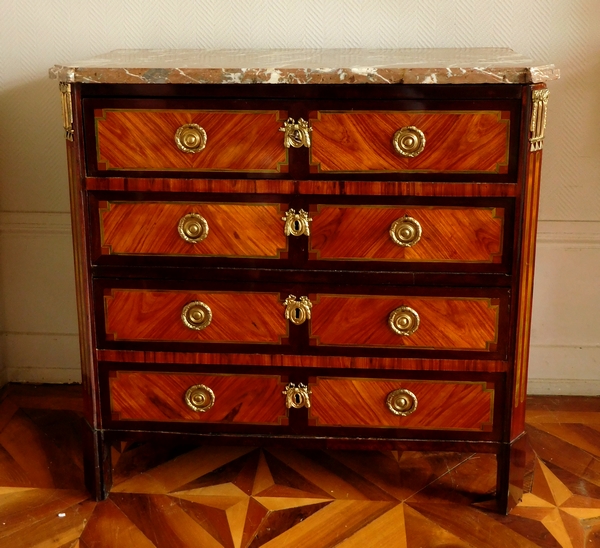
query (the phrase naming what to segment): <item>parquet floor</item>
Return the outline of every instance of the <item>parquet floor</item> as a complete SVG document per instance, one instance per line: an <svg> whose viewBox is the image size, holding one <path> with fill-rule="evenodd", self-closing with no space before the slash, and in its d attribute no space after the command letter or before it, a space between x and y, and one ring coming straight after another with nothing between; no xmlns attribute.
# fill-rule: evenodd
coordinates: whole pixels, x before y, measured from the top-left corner
<svg viewBox="0 0 600 548"><path fill-rule="evenodd" d="M534 452L527 480L530 491L508 518L487 510L496 477L494 456L446 453L302 451L244 447L168 447L164 445L124 445L114 449L115 484L108 499L100 504L90 500L83 486L80 435L81 400L78 387L9 385L2 392L0 407L0 548L55 547L59 548L244 547L359 548L492 547L504 548L553 547L600 547L600 398L530 397L527 423Z"/></svg>

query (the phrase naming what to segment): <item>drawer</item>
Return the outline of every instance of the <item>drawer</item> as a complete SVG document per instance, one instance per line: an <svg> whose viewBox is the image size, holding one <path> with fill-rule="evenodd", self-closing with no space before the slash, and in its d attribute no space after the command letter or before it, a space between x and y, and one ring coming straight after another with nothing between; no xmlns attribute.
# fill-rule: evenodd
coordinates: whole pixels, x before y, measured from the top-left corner
<svg viewBox="0 0 600 548"><path fill-rule="evenodd" d="M318 294L312 298L312 318L310 326L311 345L321 346L467 351L497 352L500 332L500 317L506 315L507 303L497 298L461 297L437 296L433 297L407 295L403 296Z"/></svg>
<svg viewBox="0 0 600 548"><path fill-rule="evenodd" d="M310 150L310 166L313 173L403 172L418 173L473 173L500 174L508 172L509 152L510 111L483 111L326 111L311 112L310 123L312 130L312 146Z"/></svg>
<svg viewBox="0 0 600 548"><path fill-rule="evenodd" d="M110 411L112 420L131 421L189 422L256 424L278 425L287 422L287 412L282 392L284 387L279 376L164 373L126 371L113 371L109 373Z"/></svg>
<svg viewBox="0 0 600 548"><path fill-rule="evenodd" d="M430 430L446 430L492 432L494 424L494 408L495 396L494 383L488 382L374 379L327 377L318 377L308 385L311 391L309 416L315 426L368 427Z"/></svg>
<svg viewBox="0 0 600 548"><path fill-rule="evenodd" d="M278 259L287 257L288 244L279 204L194 203L136 202L103 201L97 204L100 229L100 253L107 255L171 255L246 258L267 258Z"/></svg>
<svg viewBox="0 0 600 548"><path fill-rule="evenodd" d="M211 171L273 173L287 172L288 156L280 129L287 117L287 113L279 111L190 110L97 108L93 112L96 147L96 167L99 172L128 170L137 171Z"/></svg>
<svg viewBox="0 0 600 548"><path fill-rule="evenodd" d="M150 288L129 288L109 280L97 281L97 294L103 303L104 317L98 320L99 344L108 348L162 350L194 350L197 345L206 345L206 351L252 352L260 346L260 352L302 353L312 355L353 355L460 358L503 359L506 353L508 312L508 291L500 288L445 289L431 288L386 288L398 294L359 294L360 286L280 285L269 286L272 292L256 291L257 285L239 282L228 291L213 290L223 284L198 284L194 282L143 282L142 287L151 283L159 286ZM175 290L184 283L188 290Z"/></svg>
<svg viewBox="0 0 600 548"><path fill-rule="evenodd" d="M502 263L505 209L493 207L424 207L319 205L316 211L311 212L310 258L315 261L328 260L415 262L488 263Z"/></svg>
<svg viewBox="0 0 600 548"><path fill-rule="evenodd" d="M105 334L107 340L118 341L137 341L207 343L237 343L271 345L280 345L288 335L288 327L279 293L253 292L183 291L130 289L107 289L104 294Z"/></svg>

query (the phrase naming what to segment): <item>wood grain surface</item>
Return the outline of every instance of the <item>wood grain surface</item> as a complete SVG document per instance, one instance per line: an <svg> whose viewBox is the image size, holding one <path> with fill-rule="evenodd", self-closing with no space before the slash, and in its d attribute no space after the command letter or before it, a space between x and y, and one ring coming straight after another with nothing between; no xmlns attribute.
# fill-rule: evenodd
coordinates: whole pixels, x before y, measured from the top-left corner
<svg viewBox="0 0 600 548"><path fill-rule="evenodd" d="M159 170L208 171L213 170L226 171L287 172L287 150L283 145L283 135L279 130L287 114L277 111L235 112L221 111L97 109L95 113L98 170ZM180 126L191 123L200 125L208 135L205 149L196 153L186 153L179 150L173 137Z"/></svg>
<svg viewBox="0 0 600 548"><path fill-rule="evenodd" d="M511 430L511 439L515 438L523 431L525 418L525 402L526 396L531 326L531 316L533 301L533 292L535 257L538 213L542 159L542 150L528 154L527 176L524 200L524 222L523 231L524 235L521 244L521 263L518 275L519 297L516 343L515 366L515 377L513 401L514 409Z"/></svg>
<svg viewBox="0 0 600 548"><path fill-rule="evenodd" d="M110 408L114 420L128 420L174 422L183 421L269 424L280 424L286 413L285 398L282 392L284 387L279 376L237 375L210 375L114 371L109 378L110 400ZM214 406L205 412L196 412L185 404L184 396L188 388L200 384L205 385L214 392Z"/></svg>
<svg viewBox="0 0 600 548"><path fill-rule="evenodd" d="M144 192L198 192L240 194L294 194L339 195L416 196L483 197L488 196L511 197L517 194L517 185L513 183L447 182L440 183L412 181L408 182L392 181L341 181L337 180L317 181L306 180L296 181L289 180L231 179L208 179L121 177L102 178L98 177L88 177L83 182L86 189L100 191L104 190Z"/></svg>
<svg viewBox="0 0 600 548"><path fill-rule="evenodd" d="M97 361L111 362L161 364L207 364L271 367L289 366L294 367L320 367L340 369L403 370L426 371L483 372L506 372L509 365L508 361L495 360L465 360L386 357L365 357L263 354L178 352L136 351L129 350L97 349Z"/></svg>
<svg viewBox="0 0 600 548"><path fill-rule="evenodd" d="M493 454L401 451L315 450L304 448L262 446L256 447L206 445L194 447L161 441L113 442L114 484L107 501L93 502L83 486L81 431L81 386L7 385L0 396L0 545L9 548L169 548L176 547L245 548L299 546L306 548L420 547L511 548L596 547L600 538L600 482L597 471L600 464L600 398L528 397L527 429L533 450L526 463L524 497L508 517L490 511L496 480L496 461Z"/></svg>
<svg viewBox="0 0 600 548"><path fill-rule="evenodd" d="M411 348L422 348L456 350L495 350L495 343L498 339L499 306L484 298L469 298L457 299L441 297L427 297L319 295L313 304L310 334L316 345ZM417 330L409 336L397 335L388 324L390 312L401 306L408 306L415 310L421 319Z"/></svg>
<svg viewBox="0 0 600 548"><path fill-rule="evenodd" d="M494 111L484 112L383 112L379 111L359 112L333 112L322 111L310 114L313 142L310 152L311 169L317 172L360 172L364 171L421 172L461 172L502 173L507 171L508 159L509 112ZM405 126L415 126L425 134L426 143L423 152L413 158L403 157L394 151L392 140L396 131Z"/></svg>
<svg viewBox="0 0 600 548"><path fill-rule="evenodd" d="M504 209L483 208L415 207L365 207L329 205L319 205L317 212L311 212L312 222L311 226L310 249L316 259L335 259L452 262L501 262ZM390 228L393 222L407 215L415 219L423 229L419 242L410 247L404 247L395 243L390 236Z"/></svg>
<svg viewBox="0 0 600 548"><path fill-rule="evenodd" d="M397 380L373 380L367 379L318 377L308 385L312 392L309 417L316 420L316 426L360 426L404 428L491 431L493 422L494 393L493 386L483 382L452 382ZM417 397L417 406L414 412L406 416L398 416L392 413L385 404L389 393L399 389L410 390Z"/></svg>
<svg viewBox="0 0 600 548"><path fill-rule="evenodd" d="M287 336L288 325L284 317L284 308L277 293L196 292L176 291L127 290L115 289L104 297L105 303L105 326L107 335L112 335L115 340L142 341L234 342L279 344L282 337ZM193 301L201 301L208 305L212 312L212 320L209 326L200 331L186 327L182 321L181 316L183 307Z"/></svg>
<svg viewBox="0 0 600 548"><path fill-rule="evenodd" d="M239 194L290 194L295 192L298 185L296 181L278 179L274 180L246 179L162 178L127 177L89 177L84 180L85 187L89 190L104 191L159 192L179 193L188 192ZM503 187L512 185L495 185Z"/></svg>
<svg viewBox="0 0 600 548"><path fill-rule="evenodd" d="M255 204L173 203L147 202L106 202L101 204L100 215L100 229L102 252L109 254L195 255L214 256L279 258L281 253L287 249L287 240L283 231L284 224L279 204ZM190 212L203 216L208 225L208 235L204 240L193 243L184 240L178 232L179 221Z"/></svg>

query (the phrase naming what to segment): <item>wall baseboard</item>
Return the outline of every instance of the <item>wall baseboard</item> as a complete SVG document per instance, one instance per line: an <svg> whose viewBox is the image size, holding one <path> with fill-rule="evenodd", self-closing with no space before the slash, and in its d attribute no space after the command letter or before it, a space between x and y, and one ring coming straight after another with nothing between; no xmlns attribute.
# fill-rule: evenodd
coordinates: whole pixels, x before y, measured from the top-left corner
<svg viewBox="0 0 600 548"><path fill-rule="evenodd" d="M572 313L585 318L595 317L595 309L599 304L589 298L591 285L596 278L595 270L590 265L597 265L600 246L600 222L541 221L538 229L539 265L536 297L541 298L536 305L543 320L547 315L544 306L553 305L556 286L568 289ZM593 331L579 344L574 344L572 334L568 334L561 345L556 345L556 336L538 327L543 323L534 316L533 338L531 350L529 394L600 395L600 347ZM19 333L8 330L0 335L0 386L5 382L38 382L61 383L80 382L78 338L75 333ZM0 212L0 231L9 242L24 236L30 244L34 237L44 247L49 234L54 234L53 247L58 242L70 249L70 217L68 213ZM573 260L575 270L580 269L580 278L588 279L587 283L561 285L565 274L553 266L558 259L566 264ZM27 288L21 285L3 288L8 295L20 294ZM61 289L62 295L71 300L75 289L66 284ZM76 324L74 319L63 326L53 320L59 331L68 329L68 323ZM580 260L584 257L593 257L586 264ZM4 260L11 264L11 257L5 255ZM65 268L66 260L59 264L60 269ZM555 278L549 277L543 273L551 273ZM576 332L581 335L585 329ZM40 265L41 273L45 265Z"/></svg>
<svg viewBox="0 0 600 548"><path fill-rule="evenodd" d="M28 234L36 236L40 236L44 234L63 234L71 236L71 225L70 214L66 212L9 212L0 212L0 233L11 233Z"/></svg>
<svg viewBox="0 0 600 548"><path fill-rule="evenodd" d="M541 246L557 246L565 248L600 248L600 221L540 221L538 225L537 244Z"/></svg>
<svg viewBox="0 0 600 548"><path fill-rule="evenodd" d="M538 378L528 380L528 395L584 396L600 396L600 380L594 379L544 379ZM58 384L81 383L81 375L79 369L65 368L42 369L38 368L9 368L6 372L6 377L3 381L22 383L53 383Z"/></svg>
<svg viewBox="0 0 600 548"><path fill-rule="evenodd" d="M8 378L8 382L21 383L29 383L36 384L40 383L59 384L66 384L81 383L81 374L79 370L67 369L42 369L44 370L29 368L27 369L21 368L15 369L8 369L7 374Z"/></svg>
<svg viewBox="0 0 600 548"><path fill-rule="evenodd" d="M587 396L600 396L600 380L596 379L545 379L537 378L528 380L528 395L542 395Z"/></svg>
<svg viewBox="0 0 600 548"><path fill-rule="evenodd" d="M0 359L5 366L5 381L10 382L61 383L81 382L79 342L78 335L68 334L5 333L0 336Z"/></svg>
<svg viewBox="0 0 600 548"><path fill-rule="evenodd" d="M600 221L574 221L540 220L538 226L538 234L537 241L538 245L557 245L569 247L575 246L579 247L594 248L600 247ZM46 233L54 233L71 234L71 227L70 214L66 212L18 212L0 211L0 232L9 232L30 233L38 236Z"/></svg>

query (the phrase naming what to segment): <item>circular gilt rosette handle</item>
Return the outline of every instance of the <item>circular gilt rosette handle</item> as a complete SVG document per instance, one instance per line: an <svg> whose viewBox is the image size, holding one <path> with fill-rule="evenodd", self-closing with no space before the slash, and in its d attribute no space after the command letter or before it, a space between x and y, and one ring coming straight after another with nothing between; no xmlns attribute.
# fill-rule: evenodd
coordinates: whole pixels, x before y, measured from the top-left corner
<svg viewBox="0 0 600 548"><path fill-rule="evenodd" d="M188 407L197 412L205 412L212 408L215 402L215 396L213 391L205 385L201 384L189 387L184 396L184 401Z"/></svg>
<svg viewBox="0 0 600 548"><path fill-rule="evenodd" d="M418 328L420 323L419 314L413 309L407 306L400 306L391 312L388 321L390 328L399 335L406 336L412 335Z"/></svg>
<svg viewBox="0 0 600 548"><path fill-rule="evenodd" d="M206 147L207 141L207 135L205 130L197 124L184 124L178 128L174 136L175 142L180 151L191 154L200 152Z"/></svg>
<svg viewBox="0 0 600 548"><path fill-rule="evenodd" d="M405 216L394 221L391 226L389 232L391 238L395 244L404 247L411 247L418 243L422 234L422 228L419 222L415 218L405 215Z"/></svg>
<svg viewBox="0 0 600 548"><path fill-rule="evenodd" d="M181 238L187 242L194 244L203 240L208 236L209 228L206 219L197 213L189 213L180 219L178 226L178 231Z"/></svg>
<svg viewBox="0 0 600 548"><path fill-rule="evenodd" d="M404 389L398 389L389 393L386 400L386 404L389 410L394 414L400 416L406 416L412 414L417 409L418 401L416 395L411 391Z"/></svg>
<svg viewBox="0 0 600 548"><path fill-rule="evenodd" d="M185 326L190 329L198 330L202 330L209 326L212 320L212 312L209 306L200 301L193 301L184 306L182 310L181 318Z"/></svg>
<svg viewBox="0 0 600 548"><path fill-rule="evenodd" d="M426 139L424 134L421 130L414 126L407 126L399 129L393 136L392 143L396 152L404 157L410 157L410 158L418 156L425 149Z"/></svg>

